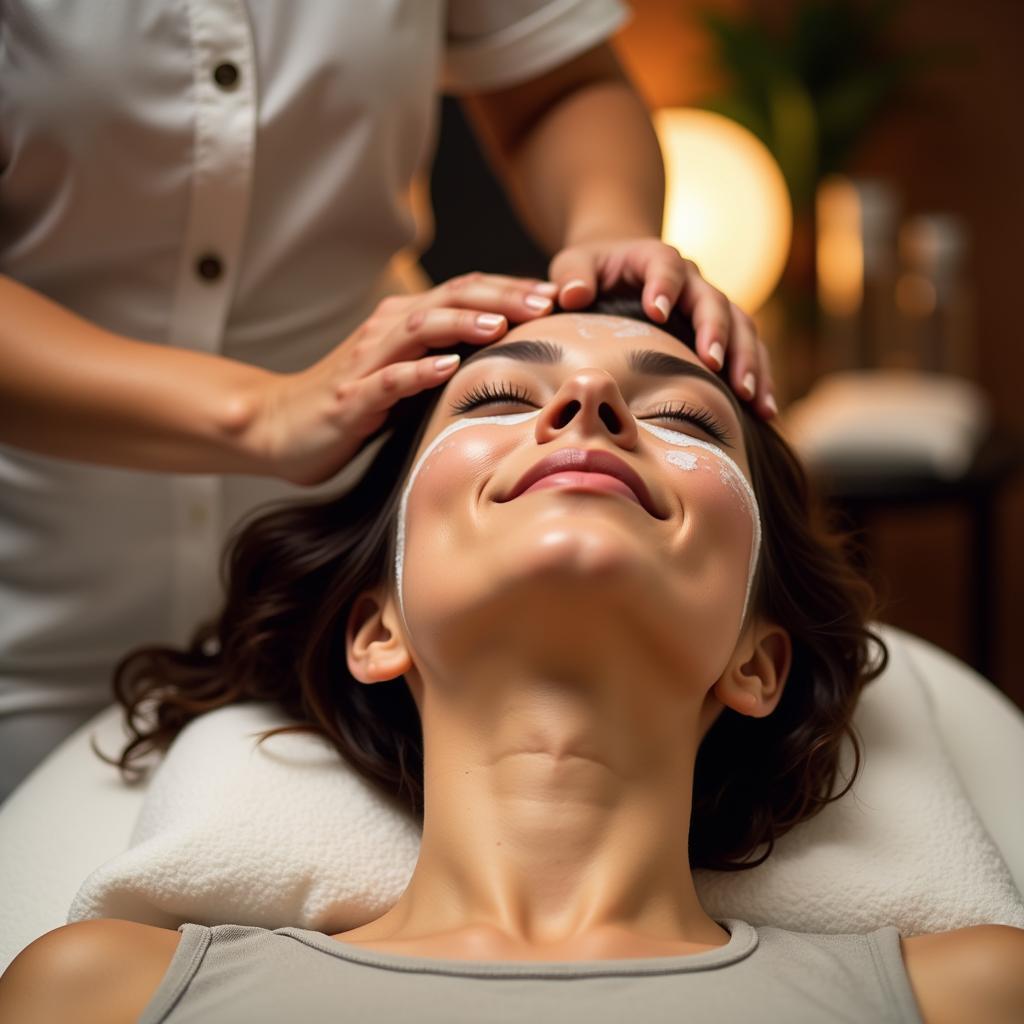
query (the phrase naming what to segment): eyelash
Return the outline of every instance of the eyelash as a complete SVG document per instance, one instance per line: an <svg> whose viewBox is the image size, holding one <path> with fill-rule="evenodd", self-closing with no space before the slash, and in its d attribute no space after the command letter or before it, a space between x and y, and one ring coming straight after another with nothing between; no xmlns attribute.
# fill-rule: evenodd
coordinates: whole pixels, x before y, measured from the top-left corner
<svg viewBox="0 0 1024 1024"><path fill-rule="evenodd" d="M481 405L493 402L506 401L531 404L527 391L503 382L494 389L487 383L475 387L457 403L452 403L452 408L455 413L463 413ZM728 434L707 410L700 410L686 404L665 403L644 419L672 418L693 424L709 433L720 442L727 442Z"/></svg>

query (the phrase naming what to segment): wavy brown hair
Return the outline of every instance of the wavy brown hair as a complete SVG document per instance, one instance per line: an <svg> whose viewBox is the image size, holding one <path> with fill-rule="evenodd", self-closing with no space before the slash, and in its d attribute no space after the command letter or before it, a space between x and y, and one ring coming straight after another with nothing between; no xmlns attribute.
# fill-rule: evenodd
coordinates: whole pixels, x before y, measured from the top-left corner
<svg viewBox="0 0 1024 1024"><path fill-rule="evenodd" d="M403 678L365 687L347 671L345 631L349 612L357 595L390 579L400 495L429 417L441 393L441 387L400 401L368 443L384 441L358 484L333 497L287 499L259 507L237 524L225 546L220 571L226 597L219 615L197 628L188 647L146 646L129 651L116 666L113 683L116 699L123 705L132 738L117 761L95 752L133 782L145 773L132 763L152 750L165 751L187 723L208 711L242 701L271 701L297 723L260 733L259 742L279 732L314 732L328 738L344 761L386 796L404 802L423 826L423 748L419 711ZM757 719L725 708L704 737L696 758L689 848L692 868L744 871L766 861L777 838L845 794L859 773L862 749L851 721L862 687L883 672L889 656L884 641L868 627L879 611L874 589L846 556L852 538L829 522L798 459L773 426L741 404L744 441L762 519L762 546L751 608L789 631L793 661L782 696L772 715ZM586 311L648 320L635 293L602 296ZM834 794L843 735L849 735L855 752L855 768L844 789ZM694 349L693 324L677 310L662 328ZM755 861L750 856L765 842L768 849ZM465 354L475 347L460 344L452 350Z"/></svg>

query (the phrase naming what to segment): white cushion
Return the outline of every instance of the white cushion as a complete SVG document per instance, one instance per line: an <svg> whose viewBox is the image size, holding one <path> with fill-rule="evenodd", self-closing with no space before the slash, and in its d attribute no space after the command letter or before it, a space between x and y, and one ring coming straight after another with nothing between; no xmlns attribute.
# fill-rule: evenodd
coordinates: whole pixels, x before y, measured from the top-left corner
<svg viewBox="0 0 1024 1024"><path fill-rule="evenodd" d="M983 390L973 381L952 375L895 369L835 371L820 378L808 394L791 404L782 415L779 428L807 465L826 470L870 471L871 475L916 473L955 480L967 470L991 422L991 403Z"/></svg>
<svg viewBox="0 0 1024 1024"><path fill-rule="evenodd" d="M419 832L401 807L379 797L316 736L279 735L256 749L252 732L287 721L268 704L226 707L197 719L180 735L148 783L131 789L89 749L89 734L107 754L121 753L121 708L114 704L73 734L30 775L0 809L0 968L36 937L66 922L92 916L121 917L172 927L185 920L342 930L379 916L398 898L415 864ZM854 719L866 751L861 774L851 792L780 840L771 858L758 868L738 873L694 872L698 892L708 913L804 931L863 931L891 922L907 935L984 923L1024 924L1024 826L1012 780L1024 777L1024 717L1010 701L961 663L924 641L889 626L877 626L892 651L891 667L866 689Z"/></svg>

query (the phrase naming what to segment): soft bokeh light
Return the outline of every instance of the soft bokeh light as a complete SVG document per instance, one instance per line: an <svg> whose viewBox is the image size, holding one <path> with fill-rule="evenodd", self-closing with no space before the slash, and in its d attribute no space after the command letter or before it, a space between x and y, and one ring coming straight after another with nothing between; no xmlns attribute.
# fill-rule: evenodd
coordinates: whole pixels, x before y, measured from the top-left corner
<svg viewBox="0 0 1024 1024"><path fill-rule="evenodd" d="M837 176L829 176L819 187L816 198L816 219L817 223L816 254L818 296L821 307L828 314L837 317L852 316L860 307L863 299L864 281L864 253L863 249L861 205L858 193L852 182Z"/></svg>
<svg viewBox="0 0 1024 1024"><path fill-rule="evenodd" d="M750 314L755 313L771 295L785 268L792 234L792 210L786 183L776 161L762 142L740 124L712 112L686 108L656 110L653 119L666 165L667 193L662 238L698 265L704 277Z"/></svg>

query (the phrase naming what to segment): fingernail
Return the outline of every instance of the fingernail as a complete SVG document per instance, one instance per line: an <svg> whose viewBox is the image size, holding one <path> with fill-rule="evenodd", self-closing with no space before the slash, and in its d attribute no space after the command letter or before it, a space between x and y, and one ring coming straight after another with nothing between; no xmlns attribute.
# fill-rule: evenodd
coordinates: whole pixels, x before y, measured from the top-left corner
<svg viewBox="0 0 1024 1024"><path fill-rule="evenodd" d="M709 356L717 365L719 370L724 364L724 349L721 343L716 341L709 347Z"/></svg>
<svg viewBox="0 0 1024 1024"><path fill-rule="evenodd" d="M586 282L582 279L572 279L563 286L563 291L568 291L574 289L581 288L585 289L588 287Z"/></svg>
<svg viewBox="0 0 1024 1024"><path fill-rule="evenodd" d="M549 308L552 304L551 299L535 294L529 294L524 299L524 303L529 307L536 310L544 310Z"/></svg>
<svg viewBox="0 0 1024 1024"><path fill-rule="evenodd" d="M476 326L481 329L488 331L493 330L500 326L504 323L505 318L501 315L489 313L477 315L475 320Z"/></svg>
<svg viewBox="0 0 1024 1024"><path fill-rule="evenodd" d="M653 301L654 306L662 313L663 317L667 320L671 311L671 303L667 296L663 295L658 295Z"/></svg>
<svg viewBox="0 0 1024 1024"><path fill-rule="evenodd" d="M559 291L559 285L552 282L542 282L533 286L533 291L539 294L553 297L557 295Z"/></svg>
<svg viewBox="0 0 1024 1024"><path fill-rule="evenodd" d="M752 372L748 372L743 379L743 388L747 393L747 398L753 398L755 392L756 382L755 376Z"/></svg>
<svg viewBox="0 0 1024 1024"><path fill-rule="evenodd" d="M773 415L778 414L778 408L773 395L769 394L765 399L765 405L769 408Z"/></svg>
<svg viewBox="0 0 1024 1024"><path fill-rule="evenodd" d="M458 363L461 357L457 354L450 354L438 358L434 360L434 368L437 370L446 370Z"/></svg>

